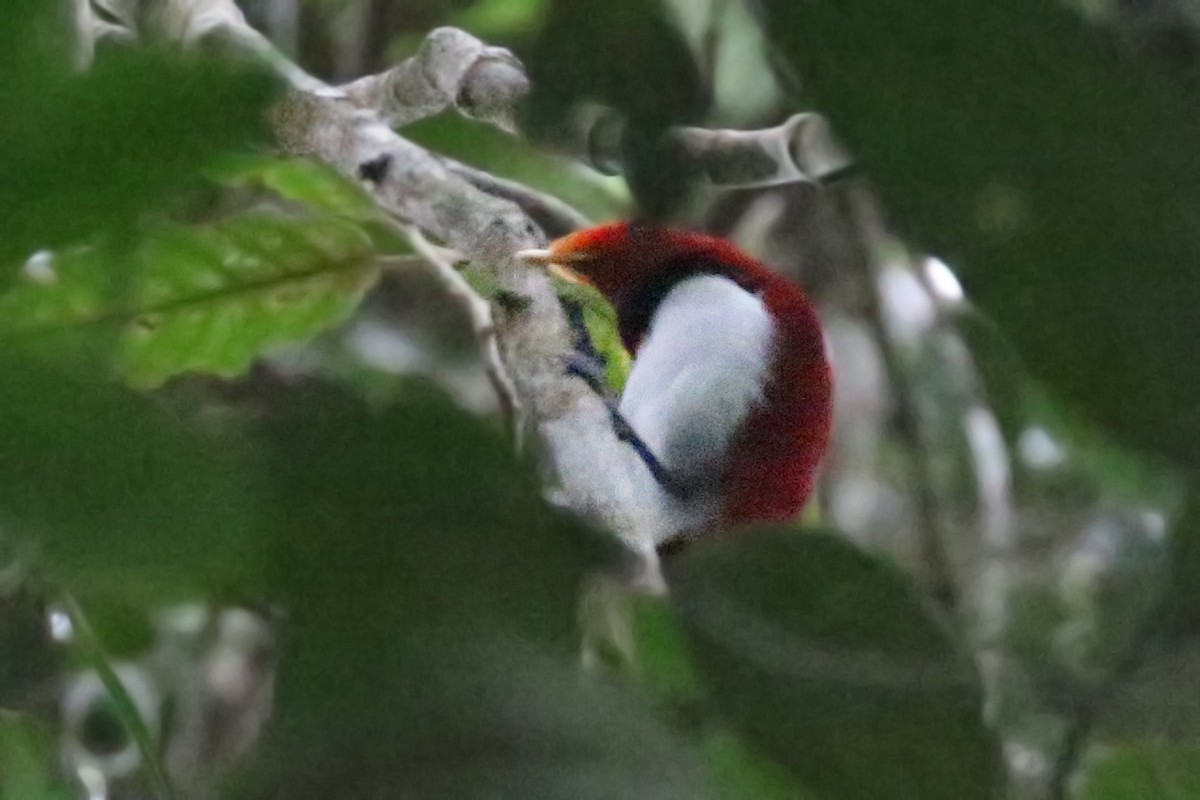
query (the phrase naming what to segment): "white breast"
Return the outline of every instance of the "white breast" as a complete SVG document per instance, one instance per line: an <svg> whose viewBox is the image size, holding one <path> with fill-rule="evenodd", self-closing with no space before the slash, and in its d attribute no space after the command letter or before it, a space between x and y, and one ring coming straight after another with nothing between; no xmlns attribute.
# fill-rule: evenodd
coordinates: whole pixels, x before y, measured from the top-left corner
<svg viewBox="0 0 1200 800"><path fill-rule="evenodd" d="M693 505L704 505L703 496L710 494L721 474L730 440L755 402L760 401L771 359L775 333L773 320L760 298L724 277L705 275L683 280L667 294L653 316L651 327L637 353L620 406L622 413L667 470L699 493ZM693 509L699 515L713 513L711 497L705 510Z"/></svg>

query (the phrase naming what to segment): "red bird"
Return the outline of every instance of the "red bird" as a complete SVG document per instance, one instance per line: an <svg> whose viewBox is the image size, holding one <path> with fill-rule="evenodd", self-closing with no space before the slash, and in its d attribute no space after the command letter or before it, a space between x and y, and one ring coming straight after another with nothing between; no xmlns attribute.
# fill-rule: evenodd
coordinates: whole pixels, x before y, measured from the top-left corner
<svg viewBox="0 0 1200 800"><path fill-rule="evenodd" d="M734 524L789 520L800 511L812 492L815 473L829 441L832 412L832 378L817 312L800 288L720 238L627 222L583 230L554 241L547 250L525 251L518 255L535 262L566 267L595 286L616 308L620 335L635 359L618 409L669 478L669 520L659 542Z"/></svg>

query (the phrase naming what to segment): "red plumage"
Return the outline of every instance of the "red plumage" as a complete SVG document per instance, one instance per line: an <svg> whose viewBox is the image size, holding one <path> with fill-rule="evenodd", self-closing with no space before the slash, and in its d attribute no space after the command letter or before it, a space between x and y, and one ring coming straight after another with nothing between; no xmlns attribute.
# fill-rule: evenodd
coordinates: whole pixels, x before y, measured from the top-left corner
<svg viewBox="0 0 1200 800"><path fill-rule="evenodd" d="M799 513L812 492L815 476L829 440L832 417L832 372L826 356L819 316L801 288L722 239L695 233L619 222L575 233L552 243L549 260L576 268L611 301L617 312L621 336L635 356L634 370L638 370L638 351L662 301L680 282L703 274L724 277L760 300L772 319L773 335L761 395L751 404L729 442L720 479L721 508L714 525L787 520Z"/></svg>
<svg viewBox="0 0 1200 800"><path fill-rule="evenodd" d="M832 421L832 372L825 355L823 339L817 314L799 287L773 272L763 282L763 300L776 319L780 339L771 369L772 378L764 387L764 402L752 408L732 446L725 476L729 486L724 509L727 524L787 520L798 514L811 495L818 467L828 445Z"/></svg>

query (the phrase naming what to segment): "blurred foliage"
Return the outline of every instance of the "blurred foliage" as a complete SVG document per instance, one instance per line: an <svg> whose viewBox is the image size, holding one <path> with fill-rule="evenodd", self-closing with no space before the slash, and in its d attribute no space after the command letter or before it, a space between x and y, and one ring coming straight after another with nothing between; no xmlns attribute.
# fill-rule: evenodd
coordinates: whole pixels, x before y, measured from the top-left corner
<svg viewBox="0 0 1200 800"><path fill-rule="evenodd" d="M263 106L277 90L271 78L246 66L199 60L163 50L102 50L90 70L79 74L68 68L65 45L60 52L46 53L46 30L59 11L57 4L21 1L6 11L5 29L16 41L4 48L7 65L0 64L0 104L21 111L0 116L0 148L8 155L0 164L0 216L4 221L4 234L0 241L0 263L8 266L0 275L10 279L14 263L36 250L74 244L95 232L118 233L136 212L153 209L182 188L198 184L197 169L221 150L267 143Z"/></svg>
<svg viewBox="0 0 1200 800"><path fill-rule="evenodd" d="M836 4L763 0L764 29L802 76L804 92L836 123L907 234L960 268L971 300L994 321L1038 379L1068 406L1064 416L1076 431L1094 422L1142 455L1173 459L1193 473L1200 450L1200 421L1195 402L1200 376L1192 354L1200 272L1196 195L1200 170L1192 47L1149 54L1155 61L1140 60L1113 33L1086 22L1064 4L1031 0L983 6L952 0L914 5L896 2ZM1171 541L1169 609L1177 632L1194 636L1200 607L1200 529L1193 498ZM1158 588L1123 552L1104 582L1143 588L1144 609L1157 603ZM1082 451L1090 466L1127 483L1140 471L1106 445ZM1173 4L1116 4L1124 16L1151 19ZM1138 625L1124 627L1126 649L1146 632ZM1176 27L1176 44L1196 33ZM1013 385L1009 376L988 386ZM1153 471L1148 482L1162 481L1161 471Z"/></svg>
<svg viewBox="0 0 1200 800"><path fill-rule="evenodd" d="M766 29L805 77L805 89L835 121L893 210L918 241L962 268L969 295L1010 337L1036 375L1129 442L1194 465L1200 448L1200 416L1194 413L1200 368L1192 356L1194 307L1200 298L1200 242L1195 193L1200 180L1193 101L1178 86L1134 67L1109 38L1060 4L1030 0L987 5L948 0L914 6L903 2L824 3L765 0Z"/></svg>
<svg viewBox="0 0 1200 800"><path fill-rule="evenodd" d="M10 347L0 360L0 391L6 423L0 427L0 505L7 518L6 533L34 534L41 566L56 580L85 596L109 595L143 606L223 592L252 592L262 588L263 553L258 531L261 513L251 477L239 461L233 443L199 438L148 398L63 368L46 366L33 356L15 356Z"/></svg>
<svg viewBox="0 0 1200 800"><path fill-rule="evenodd" d="M566 159L541 152L489 126L454 115L441 115L406 126L404 134L413 140L496 175L514 180L562 199L595 221L601 222L628 215L630 210L628 191L623 181L600 175Z"/></svg>
<svg viewBox="0 0 1200 800"><path fill-rule="evenodd" d="M1184 747L1172 745L1151 745L1117 749L1098 756L1093 760L1074 796L1081 800L1131 800L1135 798L1190 798L1200 796L1200 754L1195 747Z"/></svg>
<svg viewBox="0 0 1200 800"><path fill-rule="evenodd" d="M709 104L710 94L687 44L662 4L637 0L553 0L534 43L520 50L534 87L524 110L524 128L536 138L554 139L563 137L586 103L601 103L620 115L622 167L642 213L652 219L665 219L685 201L688 186L681 182L670 150L662 146L662 136L669 125L700 121Z"/></svg>
<svg viewBox="0 0 1200 800"><path fill-rule="evenodd" d="M54 656L49 645L49 634L44 623L44 605L30 593L18 591L13 575L6 575L0 588L0 652L0 708L20 708L27 704L27 699L51 682L55 666Z"/></svg>
<svg viewBox="0 0 1200 800"><path fill-rule="evenodd" d="M544 16L547 0L480 0L453 14L449 20L450 24L468 31L487 41L504 40L534 29Z"/></svg>
<svg viewBox="0 0 1200 800"><path fill-rule="evenodd" d="M828 797L994 798L1001 795L999 750L980 718L981 695L968 665L944 631L928 619L907 578L835 536L815 531L801 536L788 529L745 532L735 538L699 543L666 566L673 594L716 703L749 738L805 780L806 784Z"/></svg>
<svg viewBox="0 0 1200 800"><path fill-rule="evenodd" d="M271 427L271 467L287 540L279 541L277 586L293 615L281 665L274 744L265 756L267 781L248 796L333 797L348 791L363 797L601 797L647 792L660 797L704 797L694 758L623 693L577 672L574 655L578 640L575 603L584 574L602 563L617 547L544 507L533 475L513 464L509 446L481 422L451 408L439 394L413 389L402 403L375 416L353 397L321 392L299 402ZM296 752L311 754L298 764Z"/></svg>
<svg viewBox="0 0 1200 800"><path fill-rule="evenodd" d="M195 745L190 769L211 783L244 754L221 797L511 797L994 798L1004 792L1000 749L1029 756L1007 725L1032 708L1062 713L1027 737L1046 740L1076 722L1139 653L1163 554L1156 541L1183 492L1145 453L1194 466L1200 428L1191 401L1200 379L1188 346L1195 333L1195 157L1186 91L1150 74L1058 5L1023 0L993 6L768 0L746 5L554 0L428 0L402 8L374 0L322 0L303 9L337 18L329 36L362 35L362 52L316 57L331 70L372 63L437 22L457 22L526 56L535 90L523 119L538 144L564 137L599 103L616 115L624 183L450 114L405 129L426 147L565 200L598 221L628 214L631 194L645 216L675 215L690 187L657 138L670 125L770 114L780 85L799 85L838 125L908 233L962 267L971 297L1002 334L972 335L976 317L921 331L898 359L916 378L914 424L937 433L930 472L953 525L973 536L966 570L978 608L947 622L892 559L865 554L831 532L770 529L698 544L666 563L671 597L616 602L607 623L629 634L594 670L580 669L580 586L621 569L615 543L544 502L535 464L522 463L494 420L478 420L425 382L395 377L443 354L402 324L422 315L460 322L399 269L375 283L408 245L361 188L316 162L263 156L264 112L277 88L260 72L162 50L102 47L88 72L67 68L65 29L51 2L12 0L0 36L0 139L0 275L0 707L0 755L0 799L53 800L80 795L70 781L103 770L78 754L55 695L69 665L117 681L116 655L137 660L165 713L153 727L129 697L104 705L104 747L140 740L140 772L104 775L113 796L169 795L145 776L181 772L171 733L220 741L221 759ZM1163 731L1141 717L1118 747L1089 747L1070 794L1081 799L1197 795L1193 740L1149 743ZM1020 518L1011 527L1043 550L985 552L981 459L958 412L986 396ZM618 388L630 368L609 307L587 288L565 286ZM232 605L257 624L225 631L220 613L157 615L179 601ZM1199 537L1177 539L1173 565L1181 586L1200 568ZM1032 430L1069 454L1039 465L1022 448ZM274 706L260 744L249 711L275 680ZM772 59L736 57L757 50L763 34L779 46ZM1029 388L1020 364L1029 363L1054 394ZM1120 436L1129 452L1090 432L1095 420ZM238 721L236 737L195 721ZM473 338L460 331L452 349L472 352Z"/></svg>
<svg viewBox="0 0 1200 800"><path fill-rule="evenodd" d="M76 796L57 779L46 755L53 747L53 734L32 719L22 715L0 710L0 779L0 798L28 800L66 800Z"/></svg>

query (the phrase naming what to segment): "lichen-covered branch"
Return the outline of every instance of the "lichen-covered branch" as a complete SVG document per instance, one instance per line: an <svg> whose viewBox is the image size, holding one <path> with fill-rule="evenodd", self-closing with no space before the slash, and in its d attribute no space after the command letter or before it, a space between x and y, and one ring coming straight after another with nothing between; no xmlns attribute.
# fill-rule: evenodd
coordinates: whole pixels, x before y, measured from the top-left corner
<svg viewBox="0 0 1200 800"><path fill-rule="evenodd" d="M732 188L763 187L787 183L824 180L844 171L852 165L851 157L835 139L826 120L816 113L800 113L792 116L781 125L771 128L747 131L678 127L672 133L673 140L686 156L685 162L715 185Z"/></svg>
<svg viewBox="0 0 1200 800"><path fill-rule="evenodd" d="M462 114L491 124L508 132L515 132L515 109L518 102L529 91L529 82L523 67L513 54L505 48L488 46L476 38L456 28L444 27L433 30L426 38L417 53L394 68L383 73L364 77L344 87L345 94L358 106L375 110L390 126L402 126L454 106Z"/></svg>

